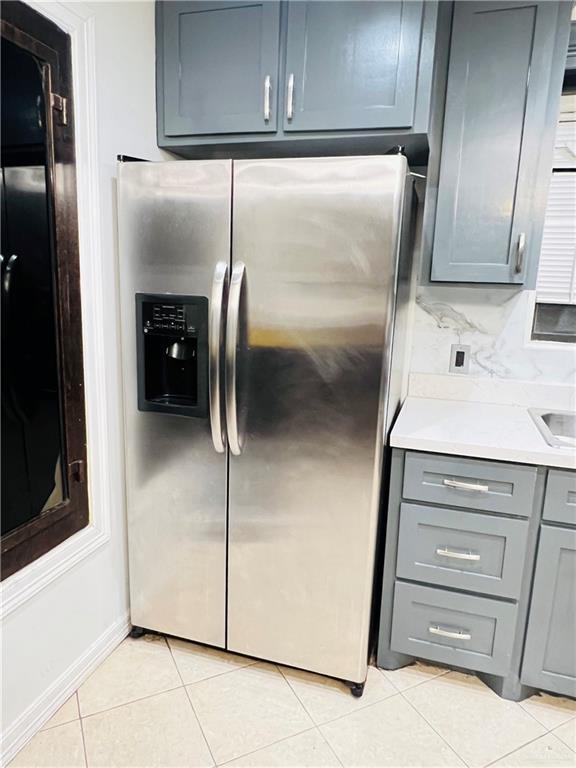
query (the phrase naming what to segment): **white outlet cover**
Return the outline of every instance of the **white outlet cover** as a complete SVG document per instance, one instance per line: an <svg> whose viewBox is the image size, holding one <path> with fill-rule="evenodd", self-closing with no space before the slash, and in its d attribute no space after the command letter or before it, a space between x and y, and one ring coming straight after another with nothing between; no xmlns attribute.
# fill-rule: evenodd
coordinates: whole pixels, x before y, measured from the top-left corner
<svg viewBox="0 0 576 768"><path fill-rule="evenodd" d="M451 346L451 350L449 372L455 374L464 375L469 373L470 363L471 347L468 345L463 345L453 344Z"/></svg>

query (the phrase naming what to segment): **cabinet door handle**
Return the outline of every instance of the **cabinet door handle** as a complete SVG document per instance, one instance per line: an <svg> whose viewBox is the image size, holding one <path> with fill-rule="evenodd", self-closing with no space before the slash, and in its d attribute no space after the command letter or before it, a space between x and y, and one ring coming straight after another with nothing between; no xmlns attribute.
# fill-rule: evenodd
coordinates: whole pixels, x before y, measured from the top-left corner
<svg viewBox="0 0 576 768"><path fill-rule="evenodd" d="M437 548L435 553L439 556L454 559L470 561L480 561L480 555L475 553L469 552L461 552L450 550L445 547L443 548Z"/></svg>
<svg viewBox="0 0 576 768"><path fill-rule="evenodd" d="M521 232L518 237L516 256L515 271L518 274L522 272L524 263L524 259L526 242L526 237L524 232Z"/></svg>
<svg viewBox="0 0 576 768"><path fill-rule="evenodd" d="M288 120L292 120L294 111L294 75L295 74L291 73L288 78L287 95L287 101L286 116Z"/></svg>
<svg viewBox="0 0 576 768"><path fill-rule="evenodd" d="M455 489L460 490L483 493L489 493L489 486L483 484L475 483L471 483L444 478L442 482L444 486Z"/></svg>
<svg viewBox="0 0 576 768"><path fill-rule="evenodd" d="M270 119L271 113L271 79L270 75L266 75L264 82L264 119L267 123Z"/></svg>
<svg viewBox="0 0 576 768"><path fill-rule="evenodd" d="M463 630L457 630L453 631L444 629L439 626L429 626L427 631L431 634L452 639L465 640L471 640L471 634Z"/></svg>

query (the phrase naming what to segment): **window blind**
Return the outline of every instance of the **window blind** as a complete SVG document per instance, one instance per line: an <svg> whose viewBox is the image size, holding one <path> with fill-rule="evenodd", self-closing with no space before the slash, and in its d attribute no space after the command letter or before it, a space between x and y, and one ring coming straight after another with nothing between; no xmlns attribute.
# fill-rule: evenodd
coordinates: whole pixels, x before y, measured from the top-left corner
<svg viewBox="0 0 576 768"><path fill-rule="evenodd" d="M576 304L576 168L574 171L553 173L549 191L537 283L537 300L541 302L555 303Z"/></svg>
<svg viewBox="0 0 576 768"><path fill-rule="evenodd" d="M549 190L536 290L538 302L549 303L576 304L576 95L562 95L560 114L556 136L554 156L554 169Z"/></svg>

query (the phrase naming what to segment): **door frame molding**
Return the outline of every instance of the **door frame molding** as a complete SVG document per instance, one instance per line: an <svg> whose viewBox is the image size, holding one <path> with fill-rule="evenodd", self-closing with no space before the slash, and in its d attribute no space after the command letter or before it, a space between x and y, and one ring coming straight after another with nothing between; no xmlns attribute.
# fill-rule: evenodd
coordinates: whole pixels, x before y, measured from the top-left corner
<svg viewBox="0 0 576 768"><path fill-rule="evenodd" d="M44 0L27 3L35 10L56 24L71 37L76 155L78 222L86 414L89 514L89 525L2 582L0 586L0 621L111 539L111 515L123 493L122 478L123 457L115 445L110 445L109 436L118 427L107 404L116 397L117 383L114 376L106 375L106 344L104 319L109 308L106 293L110 286L110 277L101 258L101 224L98 139L95 16L90 6L73 2L51 2Z"/></svg>

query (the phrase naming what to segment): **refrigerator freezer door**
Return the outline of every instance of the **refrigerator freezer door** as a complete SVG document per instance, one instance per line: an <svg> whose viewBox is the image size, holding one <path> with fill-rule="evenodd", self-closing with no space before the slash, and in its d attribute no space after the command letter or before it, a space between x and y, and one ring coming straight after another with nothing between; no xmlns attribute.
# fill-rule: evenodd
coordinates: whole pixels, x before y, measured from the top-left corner
<svg viewBox="0 0 576 768"><path fill-rule="evenodd" d="M119 166L119 219L122 331L125 401L127 494L129 538L131 616L133 624L218 646L225 646L227 454L214 449L210 420L137 410L137 384L135 306L135 293L174 293L211 298L214 287L230 257L231 161L179 162L160 163L126 163Z"/></svg>
<svg viewBox="0 0 576 768"><path fill-rule="evenodd" d="M406 166L403 156L239 161L234 164L233 265L244 262L246 349L237 350L237 414L242 452L230 457L229 514L228 646L231 650L358 682L365 679L381 466L384 399L392 336L396 270Z"/></svg>

